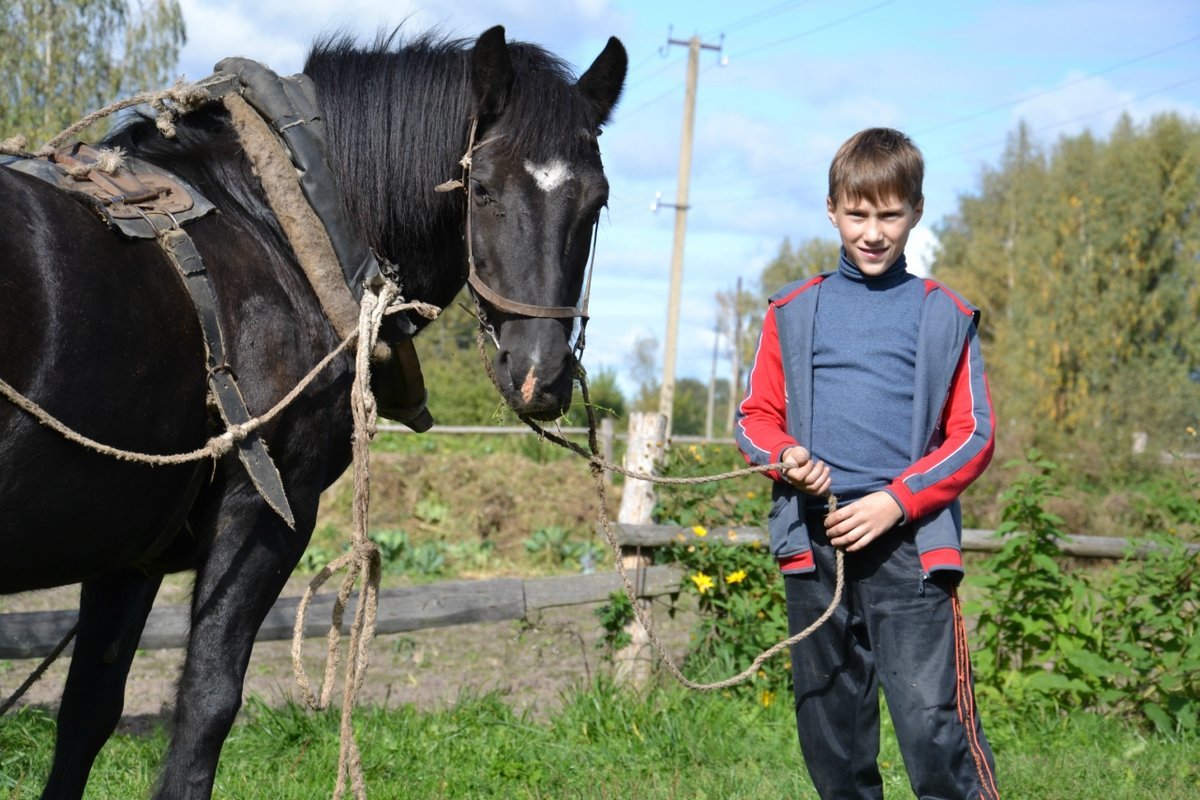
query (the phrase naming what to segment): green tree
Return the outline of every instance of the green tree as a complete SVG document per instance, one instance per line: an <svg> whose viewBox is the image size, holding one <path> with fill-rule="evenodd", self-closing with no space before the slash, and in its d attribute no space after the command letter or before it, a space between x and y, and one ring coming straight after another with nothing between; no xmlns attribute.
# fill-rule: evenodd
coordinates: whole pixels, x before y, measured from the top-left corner
<svg viewBox="0 0 1200 800"><path fill-rule="evenodd" d="M627 414L626 400L619 386L616 369L604 368L587 375L590 400L597 420L609 417L619 420L625 418ZM583 406L582 398L577 390L569 417L572 425L584 425L587 421L587 413Z"/></svg>
<svg viewBox="0 0 1200 800"><path fill-rule="evenodd" d="M839 243L830 239L810 238L794 248L789 239L785 238L776 256L763 269L759 278L757 290L741 293L717 293L723 322L728 328L733 326L724 320L736 320L741 330L737 338L739 371L736 380L739 395L735 399L740 401L740 393L744 388L748 369L757 347L768 297L789 283L837 269L840 251Z"/></svg>
<svg viewBox="0 0 1200 800"><path fill-rule="evenodd" d="M836 270L839 262L840 247L837 242L829 239L810 238L794 249L789 239L784 240L776 257L764 267L760 280L760 285L764 299L788 283L822 273Z"/></svg>
<svg viewBox="0 0 1200 800"><path fill-rule="evenodd" d="M36 147L93 110L138 91L157 88L171 79L186 32L179 0L139 0L135 5L126 0L0 0L0 73L6 78L0 92L0 136L25 135L30 147Z"/></svg>
<svg viewBox="0 0 1200 800"><path fill-rule="evenodd" d="M983 338L1000 416L1032 443L1062 445L1065 439L1084 437L1107 446L1113 452L1127 450L1132 432L1142 430L1158 437L1155 447L1174 448L1183 443L1188 427L1196 428L1200 400L1200 222L1195 198L1200 197L1200 123L1167 113L1139 127L1124 117L1105 141L1087 133L1060 139L1047 155L1039 151L1023 126L1011 136L999 168L985 173L979 194L961 199L958 211L938 228L941 248L932 270L984 309Z"/></svg>

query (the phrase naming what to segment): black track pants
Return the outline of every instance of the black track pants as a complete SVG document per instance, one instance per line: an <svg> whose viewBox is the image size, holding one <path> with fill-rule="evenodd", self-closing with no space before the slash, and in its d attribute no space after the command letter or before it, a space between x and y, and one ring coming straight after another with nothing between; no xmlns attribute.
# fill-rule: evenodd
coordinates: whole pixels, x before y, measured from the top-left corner
<svg viewBox="0 0 1200 800"><path fill-rule="evenodd" d="M879 687L884 691L912 788L921 800L998 800L993 758L977 715L955 573L936 573L924 581L911 529L905 525L884 535L863 551L845 555L845 590L839 607L829 621L791 650L799 740L809 773L823 800L878 800L884 796L877 761L879 747ZM810 519L816 565L815 573L784 576L789 627L793 634L807 627L830 605L835 585L835 555L824 536L820 517Z"/></svg>

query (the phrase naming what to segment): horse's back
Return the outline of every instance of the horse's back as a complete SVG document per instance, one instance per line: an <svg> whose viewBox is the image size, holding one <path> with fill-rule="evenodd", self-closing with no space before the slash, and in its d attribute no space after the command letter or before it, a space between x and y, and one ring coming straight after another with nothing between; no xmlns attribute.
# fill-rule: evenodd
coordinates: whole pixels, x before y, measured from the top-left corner
<svg viewBox="0 0 1200 800"><path fill-rule="evenodd" d="M121 240L84 202L33 178L0 167L0 379L64 424L95 441L129 451L160 454L186 451L201 446L206 438L204 352L196 318L179 278L154 241ZM75 581L129 563L155 542L190 487L196 465L157 468L105 456L63 438L6 399L0 399L0 562L17 567L0 571L0 592Z"/></svg>

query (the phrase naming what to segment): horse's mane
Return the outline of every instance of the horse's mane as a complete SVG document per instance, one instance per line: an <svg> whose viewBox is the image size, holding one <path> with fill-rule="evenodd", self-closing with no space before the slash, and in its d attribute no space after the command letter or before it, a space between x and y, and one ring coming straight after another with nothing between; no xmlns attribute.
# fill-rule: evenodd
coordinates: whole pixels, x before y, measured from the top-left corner
<svg viewBox="0 0 1200 800"><path fill-rule="evenodd" d="M404 42L396 29L365 45L342 33L316 41L303 69L314 81L329 144L327 155L354 231L379 255L400 263L413 296L431 299L442 295L461 274L440 274L437 268L461 243L462 193L436 193L434 186L458 176L476 103L470 81L472 39L452 39L428 33ZM201 189L217 207L248 217L285 249L287 241L264 199L222 105L214 103L178 118L176 139L164 139L149 116L137 114L106 138L106 142L168 170ZM576 158L582 148L595 147L595 124L566 63L533 43L508 42L515 78L503 108L505 137L489 145L506 157L544 161L554 157Z"/></svg>
<svg viewBox="0 0 1200 800"><path fill-rule="evenodd" d="M461 207L461 194L435 194L433 186L458 176L475 102L470 83L470 52L474 39L449 39L430 33L402 42L396 29L364 47L346 34L319 40L310 52L303 71L314 79L331 144L331 164L340 181L354 190L345 192L351 218L374 227L360 232L380 253L400 253L425 247L449 234L458 237L456 209ZM579 144L563 141L563 129L588 130L587 107L574 87L574 78L565 62L536 45L510 41L509 48L516 77L504 111L509 136L497 145L536 160L570 152ZM445 230L449 220L453 220L454 231Z"/></svg>

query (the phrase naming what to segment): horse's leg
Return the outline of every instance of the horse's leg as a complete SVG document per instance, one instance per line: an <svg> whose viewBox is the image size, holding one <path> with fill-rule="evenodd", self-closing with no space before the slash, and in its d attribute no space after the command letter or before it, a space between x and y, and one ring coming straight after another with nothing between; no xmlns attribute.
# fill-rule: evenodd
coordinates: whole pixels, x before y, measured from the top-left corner
<svg viewBox="0 0 1200 800"><path fill-rule="evenodd" d="M82 796L94 759L115 728L123 709L126 678L162 577L148 577L134 569L86 581L82 586L78 633L58 716L56 744L52 770L42 798L78 798Z"/></svg>
<svg viewBox="0 0 1200 800"><path fill-rule="evenodd" d="M172 740L163 765L156 797L178 800L210 798L220 751L242 703L243 684L255 636L307 544L311 521L305 533L290 530L257 496L226 496L216 524L216 535L205 561L198 570L192 603L192 628L178 692Z"/></svg>

